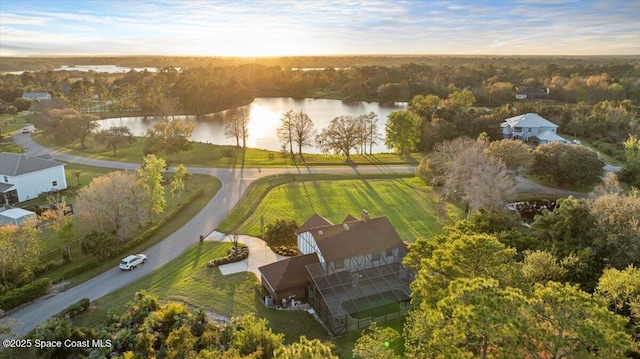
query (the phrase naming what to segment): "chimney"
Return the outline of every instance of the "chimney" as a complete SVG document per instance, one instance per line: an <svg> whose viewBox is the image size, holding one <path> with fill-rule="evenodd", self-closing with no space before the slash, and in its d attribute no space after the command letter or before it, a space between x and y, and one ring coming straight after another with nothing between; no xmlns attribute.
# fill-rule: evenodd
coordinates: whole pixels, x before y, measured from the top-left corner
<svg viewBox="0 0 640 359"><path fill-rule="evenodd" d="M361 213L361 218L364 222L368 222L370 218L369 215L368 211L363 209Z"/></svg>

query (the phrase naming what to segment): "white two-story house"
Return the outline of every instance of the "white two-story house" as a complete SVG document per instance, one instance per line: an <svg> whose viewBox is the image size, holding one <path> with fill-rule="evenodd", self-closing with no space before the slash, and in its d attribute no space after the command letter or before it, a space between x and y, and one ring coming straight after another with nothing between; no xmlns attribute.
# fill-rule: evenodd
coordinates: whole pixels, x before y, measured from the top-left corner
<svg viewBox="0 0 640 359"><path fill-rule="evenodd" d="M37 197L42 193L62 190L67 188L67 184L64 169L64 164L51 160L38 157L21 154L4 152L0 154L0 189L1 199L3 204L9 204L26 201Z"/></svg>
<svg viewBox="0 0 640 359"><path fill-rule="evenodd" d="M569 142L557 134L558 126L550 121L536 114L530 113L517 116L506 119L501 125L503 136L506 139L519 139L525 141L533 140L541 144L552 142Z"/></svg>
<svg viewBox="0 0 640 359"><path fill-rule="evenodd" d="M366 328L372 320L380 322L397 318L409 308L410 296L410 284L414 278L414 273L401 263L407 253L407 249L387 217L370 218L367 212L363 211L359 220L349 215L341 224L333 224L318 214L314 215L296 231L299 255L260 267L262 284L277 303L283 298L294 296L298 300L303 300L310 305L323 323L335 335L340 335L350 331Z"/></svg>

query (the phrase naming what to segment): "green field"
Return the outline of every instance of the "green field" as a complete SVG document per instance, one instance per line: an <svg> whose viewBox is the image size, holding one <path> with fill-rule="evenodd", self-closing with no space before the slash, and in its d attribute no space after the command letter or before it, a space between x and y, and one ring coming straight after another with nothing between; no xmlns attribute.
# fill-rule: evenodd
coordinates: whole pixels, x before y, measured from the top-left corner
<svg viewBox="0 0 640 359"><path fill-rule="evenodd" d="M271 151L249 148L245 150L231 146L224 146L194 142L192 150L177 154L171 158L161 155L172 164L184 164L188 166L215 167L274 167L320 165L343 165L345 159L341 156L333 155L305 154L303 158L296 156L295 159L283 157L279 151ZM81 156L97 159L128 162L142 162L144 143L145 139L141 137L136 137L136 143L118 150L115 157L112 150L98 145L92 138L87 139L85 149L80 149L79 143L71 146L61 146L54 143L38 132L33 137L34 141L42 145L61 152ZM392 164L417 164L423 155L418 154L412 154L406 157L395 154L375 154L373 155L352 155L352 159L357 165Z"/></svg>
<svg viewBox="0 0 640 359"><path fill-rule="evenodd" d="M310 176L284 176L256 181L249 189L241 201L217 229L225 233L239 233L257 236L262 236L262 224L267 225L281 218L296 220L300 225L316 212L334 223L340 223L349 214L358 217L363 208L373 217L387 216L403 240L412 242L418 237L439 233L443 225L461 218L463 210L442 200L431 187L427 186L418 178L405 176L387 176L383 179L378 176L328 176L312 175Z"/></svg>
<svg viewBox="0 0 640 359"><path fill-rule="evenodd" d="M125 304L133 300L135 292L144 289L156 296L162 301L178 301L194 307L201 307L229 317L252 313L268 319L273 330L285 334L287 343L297 341L300 334L304 334L309 338L328 339L326 331L311 315L305 312L287 312L266 308L255 293L255 287L260 284L252 272L239 273L223 276L218 268L207 268L206 264L209 260L226 255L226 249L232 245L229 243L206 242L196 245L180 256L163 267L140 279L94 302L90 311L74 319L76 326L96 326L103 322L107 313L123 314L125 308ZM128 275L125 271L121 275Z"/></svg>

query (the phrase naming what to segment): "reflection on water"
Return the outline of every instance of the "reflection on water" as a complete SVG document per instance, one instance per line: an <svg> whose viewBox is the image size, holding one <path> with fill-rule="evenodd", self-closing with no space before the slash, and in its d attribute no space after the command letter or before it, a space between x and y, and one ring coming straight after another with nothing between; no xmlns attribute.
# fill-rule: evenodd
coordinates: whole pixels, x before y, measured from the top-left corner
<svg viewBox="0 0 640 359"><path fill-rule="evenodd" d="M244 106L250 114L248 146L261 149L278 150L282 147L276 134L283 113L291 109L297 112L303 110L310 116L318 132L329 124L334 117L345 115L358 116L372 111L378 114L378 123L379 133L383 135L387 116L394 111L407 109L408 105L404 103L388 104L370 103L357 101L353 102L344 102L335 100L315 99L268 98L257 98L251 104ZM228 110L198 117L194 116L175 116L178 119L195 123L195 128L191 137L193 141L216 144L235 145L235 138L225 138L224 131L224 122L230 114ZM148 128L152 126L157 120L150 118L145 120L139 117L128 117L126 118L112 118L99 121L101 128L108 128L112 126L128 126L134 135L143 136ZM373 153L389 152L381 139L380 144L373 146ZM312 147L307 147L302 150L308 153L320 153L319 149Z"/></svg>

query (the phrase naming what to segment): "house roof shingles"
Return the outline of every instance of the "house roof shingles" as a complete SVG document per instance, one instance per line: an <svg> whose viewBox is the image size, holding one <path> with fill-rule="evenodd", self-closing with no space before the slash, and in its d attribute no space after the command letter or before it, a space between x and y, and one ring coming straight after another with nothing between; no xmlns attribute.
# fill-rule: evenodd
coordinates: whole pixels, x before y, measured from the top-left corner
<svg viewBox="0 0 640 359"><path fill-rule="evenodd" d="M48 160L33 156L28 156L14 153L2 152L0 155L0 175L17 176L45 169L64 165L52 160Z"/></svg>
<svg viewBox="0 0 640 359"><path fill-rule="evenodd" d="M365 221L361 220L353 222L345 223L318 228L314 228L322 231L322 235L316 231L312 233L319 249L325 261L331 261L336 259L350 257L370 253L380 252L389 248L400 247L404 245L395 229L386 216Z"/></svg>
<svg viewBox="0 0 640 359"><path fill-rule="evenodd" d="M312 264L319 263L318 255L315 253L305 255L297 256L284 259L258 268L262 275L269 283L272 287L274 291L280 291L305 285L306 281L306 266Z"/></svg>
<svg viewBox="0 0 640 359"><path fill-rule="evenodd" d="M345 218L342 222L343 223L353 222L358 220L357 218L349 214Z"/></svg>
<svg viewBox="0 0 640 359"><path fill-rule="evenodd" d="M558 126L550 121L545 119L539 115L531 113L527 113L527 114L516 116L506 119L504 123L500 126L504 127L508 125L512 127L552 127L557 128Z"/></svg>
<svg viewBox="0 0 640 359"><path fill-rule="evenodd" d="M314 214L294 232L297 234L300 234L308 231L314 228L328 226L328 225L332 225L332 223L320 215L318 214Z"/></svg>

